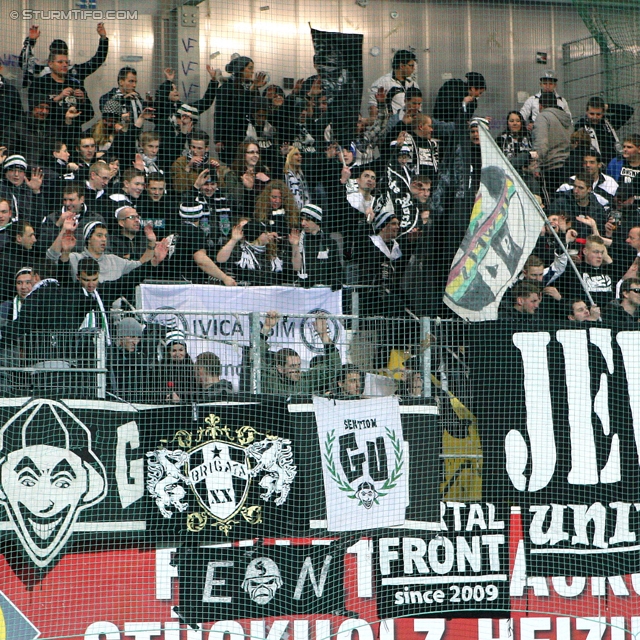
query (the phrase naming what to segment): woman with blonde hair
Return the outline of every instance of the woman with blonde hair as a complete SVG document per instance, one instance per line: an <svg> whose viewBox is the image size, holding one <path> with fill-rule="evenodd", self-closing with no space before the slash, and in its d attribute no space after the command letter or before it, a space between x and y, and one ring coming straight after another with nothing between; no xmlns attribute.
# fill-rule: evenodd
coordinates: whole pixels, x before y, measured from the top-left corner
<svg viewBox="0 0 640 640"><path fill-rule="evenodd" d="M296 205L299 210L311 201L309 191L302 168L303 157L299 148L293 146L289 151L286 157L284 168L285 178L286 183L294 198Z"/></svg>

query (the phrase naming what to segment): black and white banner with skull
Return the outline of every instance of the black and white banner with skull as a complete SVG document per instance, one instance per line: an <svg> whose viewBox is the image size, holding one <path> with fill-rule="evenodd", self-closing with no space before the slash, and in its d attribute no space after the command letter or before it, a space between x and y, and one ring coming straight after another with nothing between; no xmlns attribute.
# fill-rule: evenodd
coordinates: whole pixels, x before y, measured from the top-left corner
<svg viewBox="0 0 640 640"><path fill-rule="evenodd" d="M522 506L528 576L609 576L637 572L640 559L640 331L619 331L598 326L578 330L576 323L567 323L566 327L501 323L482 327L470 346L475 401L483 448L483 491L487 501L507 498Z"/></svg>
<svg viewBox="0 0 640 640"><path fill-rule="evenodd" d="M327 512L328 531L353 531L400 525L404 523L409 500L408 457L403 435L398 397L392 396L383 398L343 401L315 397L313 402L320 444Z"/></svg>
<svg viewBox="0 0 640 640"><path fill-rule="evenodd" d="M197 406L195 416L193 407L147 411L141 418L145 435L146 459L146 486L152 506L149 527L151 535L157 539L180 539L190 544L269 536L295 535L307 529L306 500L299 468L303 435L293 437L288 426L286 403L282 400L253 397L247 401L226 402Z"/></svg>
<svg viewBox="0 0 640 640"><path fill-rule="evenodd" d="M438 425L438 407L432 398L399 398L395 396L353 400L316 399L313 404L302 398L297 402L290 401L287 407L295 432L313 434L305 443L301 477L304 483L310 530L348 531L383 526L392 521L410 528L423 528L440 519L439 502L442 435ZM402 473L406 474L406 484L402 500L396 491ZM385 504L388 494L393 505Z"/></svg>
<svg viewBox="0 0 640 640"><path fill-rule="evenodd" d="M115 537L143 536L146 526L144 508L144 454L141 450L136 411L128 404L82 400L60 401L45 399L16 399L0 399L0 504L0 531L3 535L3 551L6 557L24 556L37 568L45 571L53 567L63 554L80 541L106 541ZM23 553L11 552L15 547Z"/></svg>
<svg viewBox="0 0 640 640"><path fill-rule="evenodd" d="M181 619L190 625L215 620L231 620L301 614L340 614L344 608L344 551L336 540L316 540L311 544L300 546L288 544L230 546L221 548L181 548L176 555L180 588L180 605L177 612Z"/></svg>

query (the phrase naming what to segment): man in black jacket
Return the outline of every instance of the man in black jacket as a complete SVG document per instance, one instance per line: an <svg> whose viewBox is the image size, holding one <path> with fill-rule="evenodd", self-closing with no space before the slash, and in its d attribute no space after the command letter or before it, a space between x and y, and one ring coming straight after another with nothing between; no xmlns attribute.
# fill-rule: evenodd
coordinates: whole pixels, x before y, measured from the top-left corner
<svg viewBox="0 0 640 640"><path fill-rule="evenodd" d="M94 112L91 102L86 93L80 80L69 74L69 59L66 53L57 53L52 51L49 56L48 63L51 73L35 79L29 88L29 103L30 109L43 102L48 102L51 109L50 117L55 127L59 127L63 124L68 111L72 106L80 113L77 119L80 126L94 118Z"/></svg>
<svg viewBox="0 0 640 640"><path fill-rule="evenodd" d="M40 34L40 28L34 25L30 27L29 34L25 40L20 55L19 65L23 72L23 87L28 87L32 82L35 76L44 75L49 72L46 66L37 63L33 51ZM83 85L86 78L97 70L106 60L108 53L108 39L104 23L99 22L96 30L100 37L99 46L94 56L86 62L72 65L69 69L69 74L78 80ZM49 46L50 52L56 52L68 55L68 46L66 42L59 39L54 39Z"/></svg>
<svg viewBox="0 0 640 640"><path fill-rule="evenodd" d="M465 75L466 81L459 79L448 80L440 89L437 94L433 110L433 117L444 122L463 122L468 121L472 118L477 107L477 101L486 90L486 82L484 76L477 72L470 72Z"/></svg>
<svg viewBox="0 0 640 640"><path fill-rule="evenodd" d="M583 129L590 135L592 147L599 153L605 166L622 151L622 146L615 131L623 126L634 115L634 109L628 105L620 104L607 105L600 96L592 96L587 102L585 115L576 123L576 130Z"/></svg>
<svg viewBox="0 0 640 640"><path fill-rule="evenodd" d="M292 250L292 263L300 281L305 287L320 285L330 286L334 290L340 287L342 282L342 267L337 242L324 233L321 228L322 220L322 209L316 205L308 204L301 209L300 216L302 233L294 229L289 236L289 240Z"/></svg>
<svg viewBox="0 0 640 640"><path fill-rule="evenodd" d="M85 328L102 328L110 342L107 315L100 295L97 291L100 268L98 262L90 258L84 258L79 262L77 281L69 286L62 286L59 281L52 279L41 280L32 290L23 303L18 319L6 327L3 333L5 340L14 344L23 344L25 358L35 360L67 359L72 354L69 350L72 346L71 334Z"/></svg>

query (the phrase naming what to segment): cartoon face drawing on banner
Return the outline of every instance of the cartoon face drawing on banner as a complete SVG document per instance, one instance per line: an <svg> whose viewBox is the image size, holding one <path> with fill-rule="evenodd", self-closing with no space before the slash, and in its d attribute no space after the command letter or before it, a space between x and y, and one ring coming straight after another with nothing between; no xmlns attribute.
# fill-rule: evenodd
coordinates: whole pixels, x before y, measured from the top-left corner
<svg viewBox="0 0 640 640"><path fill-rule="evenodd" d="M59 402L39 399L31 401L10 419L0 430L0 499L29 557L38 567L45 567L58 555L68 539L81 512L103 500L107 492L107 481L105 468L92 450L90 431L69 409Z"/></svg>
<svg viewBox="0 0 640 640"><path fill-rule="evenodd" d="M324 346L315 328L315 318L311 317L300 320L300 334L303 342L308 349L316 354L324 353ZM312 316L322 314L326 316L328 321L327 324L329 335L334 344L339 344L341 335L341 324L325 309L316 308L309 311L307 315Z"/></svg>
<svg viewBox="0 0 640 640"><path fill-rule="evenodd" d="M360 484L355 492L355 496L366 509L371 509L375 501L379 494L375 487L372 483L364 481Z"/></svg>
<svg viewBox="0 0 640 640"><path fill-rule="evenodd" d="M240 514L250 524L261 524L261 506L247 504L250 486L254 479L264 491L260 496L264 502L273 501L277 507L285 503L297 472L289 440L271 436L256 441L257 430L245 425L233 432L226 426L221 426L219 416L212 414L204 421L210 426L197 429L194 434L182 428L174 436L182 448L174 450L162 448L147 453L148 463L147 488L165 519L174 515L173 508L179 512L185 511L190 504L183 500L189 488L203 511L190 513L187 519L187 529L194 532L201 530L207 521L227 534L236 523L233 519Z"/></svg>
<svg viewBox="0 0 640 640"><path fill-rule="evenodd" d="M278 566L272 559L265 557L260 557L251 561L246 570L244 579L241 586L244 591L248 594L249 598L257 604L264 605L270 602L274 597L277 591L283 584Z"/></svg>

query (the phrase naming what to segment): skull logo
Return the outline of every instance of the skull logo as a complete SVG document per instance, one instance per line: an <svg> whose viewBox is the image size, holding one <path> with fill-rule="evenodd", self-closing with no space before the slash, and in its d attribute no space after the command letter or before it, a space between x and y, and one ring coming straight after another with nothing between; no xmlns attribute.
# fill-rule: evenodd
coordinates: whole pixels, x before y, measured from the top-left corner
<svg viewBox="0 0 640 640"><path fill-rule="evenodd" d="M251 600L261 605L265 605L273 599L277 591L283 584L278 566L271 558L261 557L251 561L246 570L244 579L242 583L242 588L248 595Z"/></svg>

